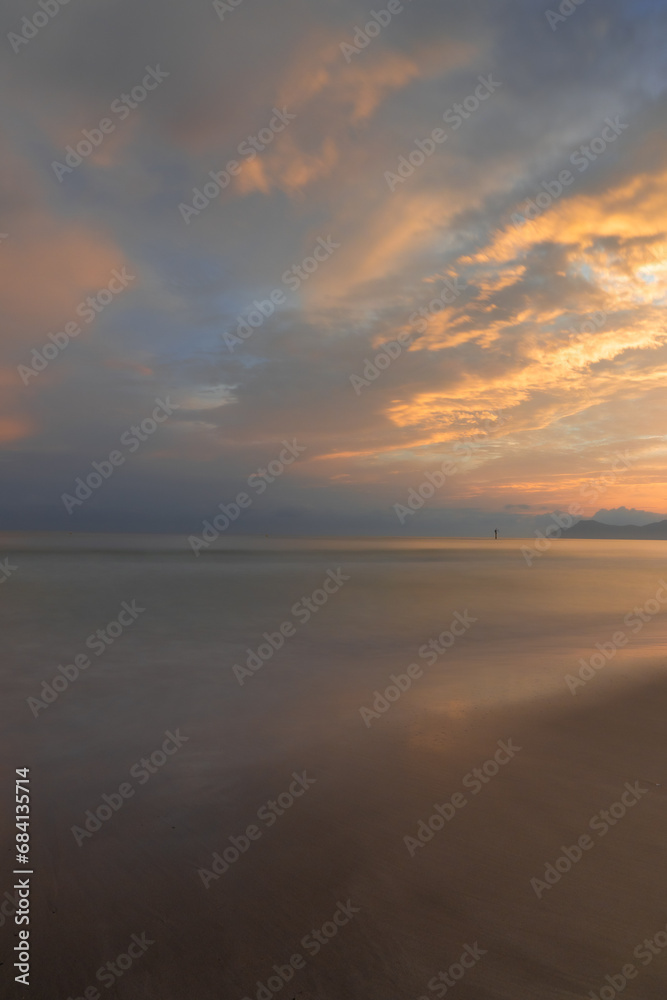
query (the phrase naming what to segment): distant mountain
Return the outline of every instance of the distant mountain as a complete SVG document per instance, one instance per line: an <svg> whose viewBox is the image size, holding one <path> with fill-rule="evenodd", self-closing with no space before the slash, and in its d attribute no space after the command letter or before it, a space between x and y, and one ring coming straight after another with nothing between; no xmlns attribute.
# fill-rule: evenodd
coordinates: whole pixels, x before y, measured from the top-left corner
<svg viewBox="0 0 667 1000"><path fill-rule="evenodd" d="M562 538L585 539L616 539L639 540L667 540L667 519L641 526L629 524L620 526L607 524L593 519L579 521L570 528L562 532Z"/></svg>
<svg viewBox="0 0 667 1000"><path fill-rule="evenodd" d="M654 511L650 511L622 506L611 509L602 508L592 514L591 518L606 524L610 524L620 526L630 525L641 526L658 522L666 518L667 513L659 513Z"/></svg>

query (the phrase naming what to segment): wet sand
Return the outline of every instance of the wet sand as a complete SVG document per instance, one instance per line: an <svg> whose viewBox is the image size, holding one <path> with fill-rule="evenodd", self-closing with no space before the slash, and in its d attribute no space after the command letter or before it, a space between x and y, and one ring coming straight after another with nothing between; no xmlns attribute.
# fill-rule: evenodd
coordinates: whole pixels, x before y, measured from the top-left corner
<svg viewBox="0 0 667 1000"><path fill-rule="evenodd" d="M667 953L644 966L632 956L636 944L665 928L667 785L667 684L654 684L603 695L592 691L586 702L569 697L542 710L524 708L441 722L424 717L419 726L396 724L367 731L353 728L337 743L294 744L289 753L266 764L228 771L216 756L214 733L189 731L196 757L177 756L147 783L142 801L128 801L100 832L77 847L68 829L78 805L95 805L99 796L74 786L92 782L84 746L72 755L58 798L36 784L42 830L34 932L39 957L31 997L82 997L101 966L124 950L133 933L155 942L109 990L97 981L102 995L171 999L257 997L258 986L300 953L305 963L275 995L298 1000L437 996L426 984L457 961L467 943L486 952L450 991L470 999L585 997L631 961L640 969L625 996L664 998ZM594 847L538 900L530 882L583 834L590 833ZM403 840L457 791L466 795L467 804L411 858ZM262 835L206 889L198 872L254 822ZM589 828L589 819L621 798L626 781L650 789L604 837ZM293 771L316 780L270 827L256 817L259 807L289 787ZM521 748L476 795L462 778L494 754L499 739ZM359 910L318 951L303 938L327 922L348 899ZM112 790L122 762L109 756L95 761L94 788Z"/></svg>
<svg viewBox="0 0 667 1000"><path fill-rule="evenodd" d="M644 966L633 950L667 925L665 843L667 820L667 699L661 612L573 697L563 675L617 628L627 610L654 593L665 563L659 551L603 549L599 564L586 548L562 547L540 571L526 568L510 544L469 549L462 545L423 554L346 554L342 564L350 582L248 682L241 687L231 669L267 630L275 630L295 599L319 585L336 554L243 556L198 562L176 555L16 555L19 569L0 610L13 654L0 714L4 743L2 786L8 789L15 767L31 767L33 860L31 989L17 986L6 994L50 1000L95 996L163 1000L349 1000L456 996L470 1000L594 997L630 962L638 969L622 995L639 1000L663 1000L667 981L667 949ZM122 603L136 598L147 611L36 719L25 703ZM417 649L467 607L479 618L471 630L368 729L358 711L416 656ZM530 883L584 835L591 848L539 898ZM645 792L603 836L595 816L621 800L636 781ZM437 803L450 816L422 847L410 846ZM104 819L91 837L71 831L101 806ZM483 783L471 773L499 752L499 741L519 750L500 754ZM5 830L5 892L11 887L13 829ZM0 926L6 947L18 929L5 919Z"/></svg>

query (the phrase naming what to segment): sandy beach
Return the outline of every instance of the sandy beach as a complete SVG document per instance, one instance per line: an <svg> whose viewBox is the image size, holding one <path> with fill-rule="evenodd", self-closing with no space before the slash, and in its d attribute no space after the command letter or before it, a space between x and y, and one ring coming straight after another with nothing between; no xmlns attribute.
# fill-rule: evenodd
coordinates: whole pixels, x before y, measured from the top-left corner
<svg viewBox="0 0 667 1000"><path fill-rule="evenodd" d="M516 546L461 543L426 550L239 554L195 564L174 553L16 554L22 568L6 609L17 666L11 674L12 699L4 705L5 768L31 767L35 877L32 884L33 998L101 996L249 1000L460 996L474 999L602 997L627 977L626 997L663 997L667 958L641 945L664 931L665 714L667 698L660 647L663 631L659 615L574 695L563 679L624 617L618 612L655 590L661 554L611 547L593 564L597 590L578 569L587 552L568 542L538 574L517 561ZM241 685L233 671L279 629L283 610L327 580L327 567L347 578L317 613ZM83 647L94 662L34 717L28 699ZM145 610L98 659L83 640L123 602ZM37 643L21 605L47 584L56 557L60 584L43 603L43 629L55 638L55 658ZM434 657L427 642L439 634L445 644L458 629L451 649ZM188 594L188 630L175 612ZM0 930L8 943L18 929L7 919ZM626 567L610 582L609 565ZM82 610L80 579L89 582Z"/></svg>
<svg viewBox="0 0 667 1000"><path fill-rule="evenodd" d="M286 756L227 777L202 775L194 787L185 764L146 816L128 805L79 851L67 827L73 812L50 800L49 827L54 839L40 856L42 902L38 909L39 969L47 970L38 997L83 996L98 969L124 949L124 936L145 933L155 943L115 987L122 997L251 997L275 995L299 999L434 996L427 983L456 963L466 945L482 948L484 955L465 975L457 994L472 998L588 997L631 961L640 971L627 996L663 997L666 955L645 966L633 954L636 946L665 928L664 822L667 685L654 684L626 690L581 707L568 700L546 711L494 713L459 724L423 720L418 728L350 735L339 744L294 745ZM594 845L539 898L531 883L587 833ZM258 807L285 791L304 764L312 786L268 826L257 815ZM404 841L458 792L468 800L422 848L410 850ZM648 791L604 836L590 825L595 815L619 801L629 783ZM499 740L522 749L479 791L466 775L493 757ZM214 875L213 853L240 846L251 823L261 832L217 878L202 877L201 868ZM316 950L312 931L330 923L340 904L351 904L355 914ZM260 990L296 954L305 960L279 991ZM98 785L111 791L114 759L96 765ZM84 758L72 761L71 784L89 774ZM190 730L190 739L210 740L211 734Z"/></svg>

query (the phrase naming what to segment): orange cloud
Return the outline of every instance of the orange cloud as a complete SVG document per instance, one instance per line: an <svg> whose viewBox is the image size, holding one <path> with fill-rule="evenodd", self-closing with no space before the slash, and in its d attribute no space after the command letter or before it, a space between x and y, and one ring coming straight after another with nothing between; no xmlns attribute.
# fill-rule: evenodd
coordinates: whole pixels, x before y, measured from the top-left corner
<svg viewBox="0 0 667 1000"><path fill-rule="evenodd" d="M33 428L33 424L27 418L0 416L0 442L5 443L9 443L27 437L31 432Z"/></svg>
<svg viewBox="0 0 667 1000"><path fill-rule="evenodd" d="M0 388L3 392L0 396L0 443L10 443L27 437L35 430L35 422L28 416L27 409L28 401L22 389L16 369L8 367L0 367Z"/></svg>
<svg viewBox="0 0 667 1000"><path fill-rule="evenodd" d="M328 176L338 161L338 151L332 137L325 137L318 152L307 153L300 149L293 135L286 134L280 137L280 142L274 150L262 156L244 162L236 184L236 189L244 195L256 190L268 194L273 187L277 187L293 196L313 182Z"/></svg>
<svg viewBox="0 0 667 1000"><path fill-rule="evenodd" d="M126 263L123 253L108 240L95 232L77 225L68 225L45 214L36 214L1 244L0 292L8 322L5 329L5 341L10 342L48 333L67 321L76 319L75 307L88 295L107 285L113 269Z"/></svg>

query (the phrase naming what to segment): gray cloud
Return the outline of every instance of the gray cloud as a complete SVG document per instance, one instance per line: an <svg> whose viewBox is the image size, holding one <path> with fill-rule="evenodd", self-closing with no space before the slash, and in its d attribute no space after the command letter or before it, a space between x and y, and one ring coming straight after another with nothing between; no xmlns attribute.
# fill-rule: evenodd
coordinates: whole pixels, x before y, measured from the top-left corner
<svg viewBox="0 0 667 1000"><path fill-rule="evenodd" d="M5 229L5 332L0 374L7 395L0 428L12 484L0 508L7 526L59 527L71 522L58 499L67 482L108 453L124 428L147 414L155 397L169 393L182 406L177 416L77 514L77 528L184 530L235 489L284 436L306 442L309 458L248 519L249 531L397 532L390 504L491 415L502 410L506 422L481 434L441 499L421 512L418 533L523 533L533 512L577 499L617 450L633 449L633 474L651 486L658 445L653 437L665 350L660 334L662 274L653 294L642 270L660 239L658 194L664 155L664 71L659 39L666 12L659 3L638 10L625 0L584 4L556 31L530 2L414 3L347 65L338 46L369 16L362 4L291 1L274 7L247 0L221 22L211 6L96 1L66 5L15 54L7 41L0 68L9 98L0 120L7 143L6 169L0 181L0 229ZM15 369L73 316L78 303L104 285L112 268L125 261L137 282L25 387ZM83 163L59 182L50 165L109 113L110 104L158 62L170 75ZM492 73L502 85L391 193L383 175L442 122L443 112L473 93L479 76ZM349 381L382 346L413 326L408 317L431 300L446 276L457 276L464 290L359 396ZM244 160L243 174L186 226L177 208L232 158ZM569 165L575 181L532 228L513 229L510 216ZM286 301L232 354L221 337L274 289L286 291ZM580 175L569 157L614 115L627 115L628 130ZM297 118L252 162L239 155L238 143L268 124L274 107L290 106ZM329 234L342 245L296 292L286 290L282 276ZM0 17L5 39L26 14L25 4L9 0ZM633 221L611 230L606 198ZM605 325L592 333L580 329L594 311L605 311Z"/></svg>

